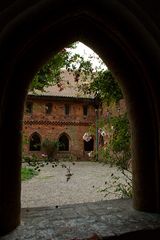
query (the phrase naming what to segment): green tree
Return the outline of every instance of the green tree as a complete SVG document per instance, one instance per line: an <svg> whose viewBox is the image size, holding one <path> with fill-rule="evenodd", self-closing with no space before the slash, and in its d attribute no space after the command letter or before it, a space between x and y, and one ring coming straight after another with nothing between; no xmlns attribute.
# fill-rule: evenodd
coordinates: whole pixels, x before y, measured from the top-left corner
<svg viewBox="0 0 160 240"><path fill-rule="evenodd" d="M95 76L94 80L91 82L90 87L91 91L98 94L101 98L103 102L104 102L108 105L112 102L116 102L116 103L121 99L123 98L122 92L119 86L117 81L113 76L110 70L104 70L106 71L101 70L103 71L98 71Z"/></svg>
<svg viewBox="0 0 160 240"><path fill-rule="evenodd" d="M44 91L44 88L50 86L54 84L58 84L60 80L60 77L61 69L68 66L70 59L70 54L71 49L75 48L75 44L73 44L69 46L68 50L65 48L63 49L55 55L51 57L49 61L44 65L42 67L37 73L31 83L30 86L29 90L33 91L34 92L36 90Z"/></svg>
<svg viewBox="0 0 160 240"><path fill-rule="evenodd" d="M88 60L84 60L84 57L79 54L76 53L72 54L72 49L76 48L77 41L62 50L50 58L50 60L40 69L39 70L32 81L29 88L30 91L35 92L36 90L45 91L45 88L50 86L53 85L57 84L57 86L60 86L60 81L62 80L61 76L61 72L64 68L68 71L73 73L75 78L75 81L79 81L80 76L83 76L84 79L88 76L92 74L93 70L92 63Z"/></svg>
<svg viewBox="0 0 160 240"><path fill-rule="evenodd" d="M104 70L103 66L103 62L99 60L101 63L100 67L93 68L92 60L93 56L90 56L86 61L82 55L76 53L72 54L72 50L75 49L78 42L74 42L76 43L71 44L67 47L62 49L61 51L51 57L49 61L38 71L30 85L29 91L35 92L36 90L45 91L45 88L56 84L59 88L61 85L61 72L64 68L68 71L73 73L76 81L78 82L81 77L81 83L79 86L79 90L86 94L87 93L95 95L98 93L102 100L109 104L113 101L118 102L122 97L122 93L120 88L116 80L113 76L110 70Z"/></svg>

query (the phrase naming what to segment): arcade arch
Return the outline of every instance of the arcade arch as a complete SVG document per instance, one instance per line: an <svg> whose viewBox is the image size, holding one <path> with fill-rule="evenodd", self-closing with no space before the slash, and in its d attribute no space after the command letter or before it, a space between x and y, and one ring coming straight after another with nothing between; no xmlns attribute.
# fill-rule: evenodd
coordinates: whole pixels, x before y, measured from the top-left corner
<svg viewBox="0 0 160 240"><path fill-rule="evenodd" d="M105 1L101 0L95 1L91 5L86 1L82 0L76 2L76 6L73 0L67 1L44 1L46 0L29 2L23 0L14 2L14 9L12 5L0 12L1 19L0 52L1 67L0 71L1 75L0 104L1 104L0 115L1 138L0 151L0 166L1 172L0 181L1 211L0 230L1 234L7 233L16 227L20 222L20 196L21 186L20 177L21 161L20 148L23 110L24 102L29 84L39 67L46 62L49 57L71 42L79 40L93 49L104 61L119 81L126 99L132 132L133 174L133 187L134 193L133 204L136 209L140 210L156 212L160 212L160 193L159 189L160 183L159 138L159 124L160 110L159 101L158 82L155 76L159 76L160 54L159 43L159 31L156 25L156 16L153 22L150 15L146 13L150 7L141 8L140 4L135 1ZM6 148L9 137L12 144L10 151L6 152ZM154 65L152 61L154 58Z"/></svg>

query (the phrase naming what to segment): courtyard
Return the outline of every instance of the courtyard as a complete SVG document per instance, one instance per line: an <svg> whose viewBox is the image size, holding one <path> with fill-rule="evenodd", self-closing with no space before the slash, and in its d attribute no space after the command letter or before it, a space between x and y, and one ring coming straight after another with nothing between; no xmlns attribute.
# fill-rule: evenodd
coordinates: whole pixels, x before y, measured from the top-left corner
<svg viewBox="0 0 160 240"><path fill-rule="evenodd" d="M117 199L121 197L121 191L115 191L118 183L126 183L125 176L115 167L111 167L107 164L95 162L86 161L84 162L75 162L75 165L71 162L67 162L61 163L57 166L53 168L51 163L42 167L38 175L27 181L22 181L21 206L23 208L42 207L53 206L57 206L69 204L82 203L93 202L111 199ZM109 191L106 197L107 192L100 191L106 187ZM70 171L71 176L69 180L67 180L67 175ZM63 163L66 167L62 167Z"/></svg>
<svg viewBox="0 0 160 240"><path fill-rule="evenodd" d="M132 199L117 199L120 195L115 190L114 186L120 182L125 183L124 175L114 167L102 163L94 162L77 162L73 165L71 162L63 162L70 170L71 177L67 182L67 173L66 168L59 165L53 169L51 165L44 166L38 175L29 180L22 182L22 200L21 223L16 230L1 238L4 240L33 240L37 239L42 240L75 240L104 239L122 237L125 239L132 239L132 233L134 238L143 239L146 235L155 239L159 225L159 215L141 212L138 212L132 208ZM105 193L100 191L107 183L111 194L105 197ZM155 232L152 231L154 225Z"/></svg>

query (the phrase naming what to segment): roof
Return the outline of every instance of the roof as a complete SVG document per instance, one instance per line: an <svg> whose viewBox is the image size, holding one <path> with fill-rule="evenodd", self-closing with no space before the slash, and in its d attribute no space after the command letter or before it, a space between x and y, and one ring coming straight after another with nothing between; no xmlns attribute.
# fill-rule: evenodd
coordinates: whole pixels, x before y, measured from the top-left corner
<svg viewBox="0 0 160 240"><path fill-rule="evenodd" d="M89 98L93 99L94 98L93 95L89 94L85 94L81 91L79 89L80 84L85 82L85 81L81 79L80 78L78 82L76 81L74 76L73 73L66 71L68 70L63 70L61 74L62 81L58 84L44 88L45 91L43 92L37 90L33 93L34 92L29 92L28 95L36 96L41 97L39 96L54 97L58 97L77 98ZM88 83L87 80L86 83Z"/></svg>

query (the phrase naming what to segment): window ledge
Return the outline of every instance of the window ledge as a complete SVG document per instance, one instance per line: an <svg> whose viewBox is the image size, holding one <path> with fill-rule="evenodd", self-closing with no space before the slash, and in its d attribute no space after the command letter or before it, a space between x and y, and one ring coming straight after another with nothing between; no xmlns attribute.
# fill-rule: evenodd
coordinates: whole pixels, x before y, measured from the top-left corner
<svg viewBox="0 0 160 240"><path fill-rule="evenodd" d="M136 211L132 207L132 200L128 199L119 199L117 200L110 200L92 203L87 203L68 205L47 207L24 209L22 209L22 224L14 231L1 240L5 240L22 239L27 240L29 236L29 240L37 239L41 239L42 235L44 240L51 239L61 240L66 239L87 240L95 239L93 240L108 239L124 239L128 240L139 239L143 239L143 237L148 237L145 239L160 239L160 214L154 214Z"/></svg>

